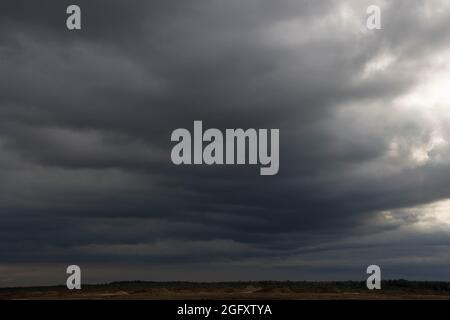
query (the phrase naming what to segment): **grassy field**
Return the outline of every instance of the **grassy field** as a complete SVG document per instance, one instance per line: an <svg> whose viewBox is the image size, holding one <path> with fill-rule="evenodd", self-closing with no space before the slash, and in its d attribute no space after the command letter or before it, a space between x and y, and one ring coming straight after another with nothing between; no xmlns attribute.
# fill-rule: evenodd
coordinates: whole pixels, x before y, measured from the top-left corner
<svg viewBox="0 0 450 320"><path fill-rule="evenodd" d="M293 300L300 299L304 300L313 299L441 299L450 300L450 282L419 282L402 280L382 281L382 290L371 291L367 289L364 282L351 281L337 282L275 282L271 281L261 282L228 282L204 283L182 282L117 282L105 284L83 286L81 290L70 291L64 286L17 288L0 288L0 299L222 299L226 300L241 299L288 299Z"/></svg>

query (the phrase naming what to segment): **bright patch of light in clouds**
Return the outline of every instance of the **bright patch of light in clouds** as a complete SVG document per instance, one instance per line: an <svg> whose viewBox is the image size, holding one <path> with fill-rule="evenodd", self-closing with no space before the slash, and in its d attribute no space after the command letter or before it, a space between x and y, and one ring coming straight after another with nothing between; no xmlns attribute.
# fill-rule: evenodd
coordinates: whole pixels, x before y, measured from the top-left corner
<svg viewBox="0 0 450 320"><path fill-rule="evenodd" d="M413 207L394 210L389 210L381 212L382 220L382 224L395 224L399 222L399 220L410 221L408 229L413 229L419 232L433 232L450 230L450 199L444 199L446 200L441 200L428 204Z"/></svg>

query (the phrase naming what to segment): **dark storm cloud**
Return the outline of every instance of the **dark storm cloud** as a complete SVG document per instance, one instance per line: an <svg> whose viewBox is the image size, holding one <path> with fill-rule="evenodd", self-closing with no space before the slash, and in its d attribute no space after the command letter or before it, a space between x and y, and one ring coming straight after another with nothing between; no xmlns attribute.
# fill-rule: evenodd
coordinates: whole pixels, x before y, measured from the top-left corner
<svg viewBox="0 0 450 320"><path fill-rule="evenodd" d="M192 271L194 281L202 278L193 271L200 265L212 265L218 270L216 275L205 274L205 278L237 279L250 273L280 279L283 273L297 279L296 266L305 277L334 278L353 277L375 258L393 267L411 263L410 256L428 255L426 246L448 245L448 237L441 233L427 244L407 226L423 220L409 211L388 223L377 220L381 212L419 205L450 197L448 149L429 150L428 158L442 161L417 162L417 153L433 140L434 124L418 112L394 108L397 98L411 91L431 66L428 57L450 46L448 35L448 12L429 12L420 1L388 1L383 7L383 30L375 32L362 31L367 4L359 1L245 1L77 1L82 9L83 30L71 33L65 29L65 1L3 1L0 6L0 241L1 261L7 274L3 283L20 283L9 265L16 265L17 270L41 264L43 269L38 279L56 279L48 274L57 264L105 262L103 272L118 277L116 263L129 263L128 271L146 278L142 265L171 278L184 278L179 269L166 273L161 270L178 264ZM281 128L280 174L261 178L254 167L176 167L170 163L170 133L178 127L192 128L193 120L203 120L205 127ZM428 260L428 271L413 276L425 276L449 258L440 252ZM394 63L374 75L370 65L387 55L393 56ZM383 233L397 246L387 250L388 243L376 240ZM92 280L105 279L97 265ZM404 246L417 238L413 254ZM391 274L401 276L400 268Z"/></svg>

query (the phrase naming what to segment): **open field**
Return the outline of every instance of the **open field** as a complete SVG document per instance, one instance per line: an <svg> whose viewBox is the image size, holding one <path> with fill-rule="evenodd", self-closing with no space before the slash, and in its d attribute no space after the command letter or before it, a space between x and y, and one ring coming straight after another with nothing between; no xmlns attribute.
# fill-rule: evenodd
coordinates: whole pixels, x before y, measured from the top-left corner
<svg viewBox="0 0 450 320"><path fill-rule="evenodd" d="M245 299L287 299L291 300L330 299L374 300L381 299L441 299L450 300L450 282L417 282L402 280L382 281L382 290L370 291L366 288L364 282L351 281L339 282L244 282L202 283L180 282L116 282L108 284L92 285L86 285L80 290L69 291L65 286L19 288L0 288L0 299L137 299L212 299L222 300Z"/></svg>

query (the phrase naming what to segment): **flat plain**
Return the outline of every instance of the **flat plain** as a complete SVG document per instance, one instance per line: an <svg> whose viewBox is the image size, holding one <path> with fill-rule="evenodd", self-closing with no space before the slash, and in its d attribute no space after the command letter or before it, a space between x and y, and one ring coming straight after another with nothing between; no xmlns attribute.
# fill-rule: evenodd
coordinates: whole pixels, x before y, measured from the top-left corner
<svg viewBox="0 0 450 320"><path fill-rule="evenodd" d="M0 288L0 299L4 300L15 299L63 300L70 299L95 300L115 299L134 300L205 300L250 300L254 299L275 300L382 300L450 300L450 282L435 282L419 281L392 280L382 281L382 290L367 290L365 282L359 281L324 282L288 281L234 282L211 282L207 283L185 282L146 282L142 281L122 282L115 282L107 284L84 285L81 290L69 290L64 286L29 287L13 288Z"/></svg>

